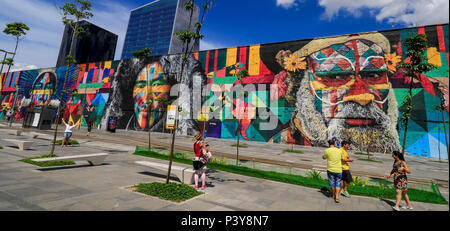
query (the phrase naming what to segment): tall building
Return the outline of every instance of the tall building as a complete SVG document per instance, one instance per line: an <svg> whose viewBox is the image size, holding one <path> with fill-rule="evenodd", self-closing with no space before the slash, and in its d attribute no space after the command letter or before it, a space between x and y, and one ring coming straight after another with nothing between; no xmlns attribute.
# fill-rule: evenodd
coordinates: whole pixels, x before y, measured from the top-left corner
<svg viewBox="0 0 450 231"><path fill-rule="evenodd" d="M115 53L118 37L118 35L104 29L84 20L79 22L83 27L88 29L89 33L82 35L80 39L76 37L72 50L72 57L76 60L78 64L110 60L114 60ZM73 31L69 26L66 26L64 32L56 65L58 67L67 65L66 58L69 53Z"/></svg>
<svg viewBox="0 0 450 231"><path fill-rule="evenodd" d="M184 4L189 0L157 0L137 8L131 11L121 59L133 58L132 52L148 47L152 50L152 55L159 55L181 53L182 51L182 43L174 33L186 29L190 18L190 12L184 9ZM192 19L193 24L198 21L200 10L195 4ZM195 41L194 50L197 51L199 47L198 41Z"/></svg>

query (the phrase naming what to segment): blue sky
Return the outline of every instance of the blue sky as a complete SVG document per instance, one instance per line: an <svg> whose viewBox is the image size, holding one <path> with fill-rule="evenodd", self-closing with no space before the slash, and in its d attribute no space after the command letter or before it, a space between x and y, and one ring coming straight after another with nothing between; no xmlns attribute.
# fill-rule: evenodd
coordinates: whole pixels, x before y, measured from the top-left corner
<svg viewBox="0 0 450 231"><path fill-rule="evenodd" d="M201 50L254 44L269 43L371 31L384 30L414 26L449 23L449 4L447 0L305 0L217 0L207 15L202 31L205 37L201 42ZM3 31L5 23L20 21L26 23L31 29L24 39L20 41L13 70L51 67L55 66L64 28L56 6L62 6L67 0L0 0L1 11L0 16L0 26ZM92 0L94 17L89 20L99 26L118 34L119 38L116 50L115 59L120 59L130 10L150 2L146 0ZM15 46L13 37L0 33L0 49L13 50Z"/></svg>

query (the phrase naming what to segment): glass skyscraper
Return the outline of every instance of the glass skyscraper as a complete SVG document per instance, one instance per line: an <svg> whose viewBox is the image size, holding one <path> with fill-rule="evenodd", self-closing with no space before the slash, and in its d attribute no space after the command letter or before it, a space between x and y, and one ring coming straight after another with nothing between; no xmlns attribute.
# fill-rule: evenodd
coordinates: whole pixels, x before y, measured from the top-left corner
<svg viewBox="0 0 450 231"><path fill-rule="evenodd" d="M178 39L174 32L183 30L187 28L189 21L190 13L184 9L184 4L189 0L157 0L137 8L131 11L121 59L126 59L133 58L132 52L148 47L152 50L151 56L180 53L182 52L182 43ZM192 20L193 24L198 21L200 9L196 5ZM198 50L198 43L197 41L193 50Z"/></svg>

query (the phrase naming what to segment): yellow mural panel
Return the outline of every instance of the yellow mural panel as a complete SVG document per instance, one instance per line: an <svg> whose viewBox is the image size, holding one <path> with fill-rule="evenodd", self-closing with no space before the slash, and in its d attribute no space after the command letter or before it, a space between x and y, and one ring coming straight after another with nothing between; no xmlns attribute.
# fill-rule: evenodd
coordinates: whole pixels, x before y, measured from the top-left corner
<svg viewBox="0 0 450 231"><path fill-rule="evenodd" d="M227 49L227 53L226 66L230 66L235 64L237 59L237 47L233 47L235 48L229 48Z"/></svg>
<svg viewBox="0 0 450 231"><path fill-rule="evenodd" d="M431 47L427 49L428 63L435 65L439 67L442 66L441 61L440 52L438 52L436 47Z"/></svg>
<svg viewBox="0 0 450 231"><path fill-rule="evenodd" d="M260 71L260 45L252 45L254 46L250 46L249 63L248 71L250 76L257 75L259 75Z"/></svg>

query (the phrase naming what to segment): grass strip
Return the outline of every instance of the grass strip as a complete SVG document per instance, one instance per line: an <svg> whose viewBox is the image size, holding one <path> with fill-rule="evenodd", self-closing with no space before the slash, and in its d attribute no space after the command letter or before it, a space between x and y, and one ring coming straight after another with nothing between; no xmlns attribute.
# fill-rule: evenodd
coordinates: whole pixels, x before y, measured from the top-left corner
<svg viewBox="0 0 450 231"><path fill-rule="evenodd" d="M358 152L353 153L356 155L363 155L367 156L368 154L366 153ZM373 156L373 154L369 154L370 155L368 156Z"/></svg>
<svg viewBox="0 0 450 231"><path fill-rule="evenodd" d="M55 161L37 162L31 160L33 159L48 158L55 157L59 157L56 155L50 156L52 155L48 154L46 155L39 156L35 157L32 157L20 160L21 161L30 164L42 167L58 166L73 165L76 163L73 161Z"/></svg>
<svg viewBox="0 0 450 231"><path fill-rule="evenodd" d="M328 187L328 181L325 179L321 180L308 178L303 176L281 173L270 171L266 171L240 166L212 163L208 163L208 168L247 176L276 181L286 183L320 189L324 187ZM365 185L367 186L353 186L348 188L349 194L388 199L395 199L395 190L383 188L376 186ZM408 195L411 201L415 201L442 204L448 204L445 198L432 192L422 190L412 189L408 189ZM159 159L164 160L169 160L169 156L155 152L149 151L138 151L133 154L137 155ZM174 156L172 161L179 163L192 165L192 160L188 159L181 159Z"/></svg>
<svg viewBox="0 0 450 231"><path fill-rule="evenodd" d="M283 152L287 152L294 153L303 154L303 152L299 150L284 149Z"/></svg>
<svg viewBox="0 0 450 231"><path fill-rule="evenodd" d="M364 161L375 162L382 163L382 161L370 159L362 158L358 158L358 160Z"/></svg>
<svg viewBox="0 0 450 231"><path fill-rule="evenodd" d="M168 184L156 182L150 183L145 183L137 185L137 190L135 191L142 193L160 198L161 199L168 200L176 202L181 202L202 194L204 193L198 191L192 187L185 184L182 184L170 182Z"/></svg>
<svg viewBox="0 0 450 231"><path fill-rule="evenodd" d="M246 148L249 146L239 144L240 149L241 148ZM230 146L234 147L237 147L238 145L236 144L234 144Z"/></svg>
<svg viewBox="0 0 450 231"><path fill-rule="evenodd" d="M77 140L71 139L70 138L68 146L69 145L78 145L79 143ZM56 140L55 144L61 145L62 144L62 140Z"/></svg>

